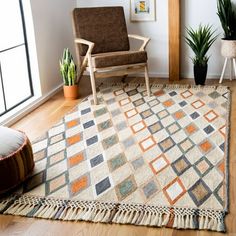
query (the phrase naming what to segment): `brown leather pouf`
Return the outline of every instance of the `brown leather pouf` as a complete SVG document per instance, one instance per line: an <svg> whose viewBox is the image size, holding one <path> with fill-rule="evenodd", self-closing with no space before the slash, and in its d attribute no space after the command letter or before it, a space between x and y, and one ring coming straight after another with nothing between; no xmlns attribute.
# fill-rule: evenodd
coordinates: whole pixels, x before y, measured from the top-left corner
<svg viewBox="0 0 236 236"><path fill-rule="evenodd" d="M19 131L0 126L0 194L6 193L6 192L15 187L24 181L31 173L34 167L33 154L31 144L29 140L25 134Z"/></svg>

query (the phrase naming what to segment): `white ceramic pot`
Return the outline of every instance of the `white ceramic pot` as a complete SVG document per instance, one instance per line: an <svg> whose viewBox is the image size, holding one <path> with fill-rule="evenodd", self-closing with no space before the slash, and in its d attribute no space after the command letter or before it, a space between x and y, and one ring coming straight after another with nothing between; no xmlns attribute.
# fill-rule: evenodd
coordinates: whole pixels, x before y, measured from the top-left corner
<svg viewBox="0 0 236 236"><path fill-rule="evenodd" d="M228 40L222 39L221 42L221 53L223 57L228 58L236 58L236 40Z"/></svg>

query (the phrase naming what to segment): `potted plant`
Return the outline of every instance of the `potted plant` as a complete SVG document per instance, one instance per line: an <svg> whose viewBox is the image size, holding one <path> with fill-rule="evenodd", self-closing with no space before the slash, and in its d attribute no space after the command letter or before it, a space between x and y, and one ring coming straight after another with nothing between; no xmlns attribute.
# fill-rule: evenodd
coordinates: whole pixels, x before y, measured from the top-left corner
<svg viewBox="0 0 236 236"><path fill-rule="evenodd" d="M186 43L190 46L195 55L192 59L194 66L194 74L195 84L198 85L204 85L205 83L207 73L209 56L206 55L209 49L216 39L218 37L213 35L216 33L212 30L212 26L207 25L205 26L199 25L199 27L195 30L191 28L192 27L186 29L187 33L187 35L185 38Z"/></svg>
<svg viewBox="0 0 236 236"><path fill-rule="evenodd" d="M60 66L60 72L63 79L64 84L63 88L64 92L64 97L69 100L72 100L77 98L78 96L78 88L76 80L77 76L77 68L74 62L72 55L67 47L66 49L64 49L62 58L61 59L59 62Z"/></svg>
<svg viewBox="0 0 236 236"><path fill-rule="evenodd" d="M217 14L219 17L224 33L224 38L222 38L221 43L222 41L221 47L221 51L222 55L226 58L235 58L236 56L236 12L232 3L231 0L217 0Z"/></svg>

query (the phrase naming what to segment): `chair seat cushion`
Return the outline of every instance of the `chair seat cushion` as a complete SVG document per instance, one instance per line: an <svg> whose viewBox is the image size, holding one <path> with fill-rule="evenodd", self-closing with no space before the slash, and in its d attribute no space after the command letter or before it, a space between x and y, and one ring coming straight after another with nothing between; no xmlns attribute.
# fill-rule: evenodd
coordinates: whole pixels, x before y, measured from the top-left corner
<svg viewBox="0 0 236 236"><path fill-rule="evenodd" d="M122 52L117 52L98 54L94 54L92 57L92 59L93 67L100 68L118 66L127 65L141 63L146 63L147 61L147 55L146 51L120 51Z"/></svg>
<svg viewBox="0 0 236 236"><path fill-rule="evenodd" d="M15 187L21 183L29 176L32 171L34 167L33 154L31 144L29 140L26 135L22 132L0 126L0 143L1 141L0 148L0 195L11 189Z"/></svg>

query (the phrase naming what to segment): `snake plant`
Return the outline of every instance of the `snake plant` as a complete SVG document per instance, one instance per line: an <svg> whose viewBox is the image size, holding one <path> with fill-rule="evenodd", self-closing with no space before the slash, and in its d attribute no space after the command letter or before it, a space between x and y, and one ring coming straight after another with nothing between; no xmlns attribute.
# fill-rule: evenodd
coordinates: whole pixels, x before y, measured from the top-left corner
<svg viewBox="0 0 236 236"><path fill-rule="evenodd" d="M63 79L64 85L68 86L75 85L76 83L77 72L77 68L74 62L73 57L68 48L67 48L65 49L64 49L62 58L61 59L59 62L60 66L60 72Z"/></svg>

